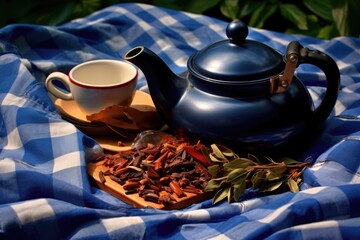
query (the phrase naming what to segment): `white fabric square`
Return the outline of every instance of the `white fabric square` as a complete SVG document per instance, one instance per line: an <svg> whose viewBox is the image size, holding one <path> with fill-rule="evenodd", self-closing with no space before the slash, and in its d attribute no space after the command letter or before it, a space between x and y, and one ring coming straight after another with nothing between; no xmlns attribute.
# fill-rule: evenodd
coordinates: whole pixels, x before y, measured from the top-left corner
<svg viewBox="0 0 360 240"><path fill-rule="evenodd" d="M39 220L47 218L55 215L53 209L45 199L36 199L38 200L28 201L19 204L15 204L11 206L12 208L15 212L22 226L23 225L33 222L37 222Z"/></svg>
<svg viewBox="0 0 360 240"><path fill-rule="evenodd" d="M109 233L122 229L126 228L131 226L132 232L136 232L139 236L143 236L145 232L145 228L143 220L139 217L120 217L116 218L112 218L106 219L101 220L102 225L103 225L107 232L108 233Z"/></svg>
<svg viewBox="0 0 360 240"><path fill-rule="evenodd" d="M55 122L49 124L50 131L50 135L52 138L57 137L62 137L76 132L76 128L73 125L66 122Z"/></svg>
<svg viewBox="0 0 360 240"><path fill-rule="evenodd" d="M0 161L0 173L8 173L15 172L16 168L15 167L15 162L12 160L8 158L6 158Z"/></svg>
<svg viewBox="0 0 360 240"><path fill-rule="evenodd" d="M78 152L72 152L58 157L54 160L53 173L55 173L62 170L74 167L79 167L81 164L80 157L80 153Z"/></svg>

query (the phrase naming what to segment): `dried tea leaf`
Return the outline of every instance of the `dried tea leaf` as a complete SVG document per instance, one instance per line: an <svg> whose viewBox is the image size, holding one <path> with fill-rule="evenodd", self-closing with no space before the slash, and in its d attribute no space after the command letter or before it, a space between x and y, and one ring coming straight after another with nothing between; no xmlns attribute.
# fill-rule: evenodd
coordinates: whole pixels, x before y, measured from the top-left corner
<svg viewBox="0 0 360 240"><path fill-rule="evenodd" d="M299 192L299 187L298 185L293 178L290 177L287 182L289 188L291 192Z"/></svg>
<svg viewBox="0 0 360 240"><path fill-rule="evenodd" d="M138 167L134 166L127 166L127 168L132 169L139 172L143 170L142 169Z"/></svg>
<svg viewBox="0 0 360 240"><path fill-rule="evenodd" d="M222 188L215 194L213 198L212 203L214 205L224 199L228 196L230 189L231 191L231 186L227 186L223 188Z"/></svg>
<svg viewBox="0 0 360 240"><path fill-rule="evenodd" d="M95 122L99 122L104 123L108 125L123 129L141 131L139 130L156 129L160 129L164 124L161 118L157 112L155 108L150 109L146 109L146 112L133 107L125 106L114 105L110 106L99 112L86 116L88 121Z"/></svg>

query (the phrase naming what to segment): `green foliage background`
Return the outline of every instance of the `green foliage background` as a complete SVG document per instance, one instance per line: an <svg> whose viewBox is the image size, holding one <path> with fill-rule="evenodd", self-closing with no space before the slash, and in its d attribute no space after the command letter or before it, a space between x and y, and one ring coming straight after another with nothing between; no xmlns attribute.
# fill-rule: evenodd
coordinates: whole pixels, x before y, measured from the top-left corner
<svg viewBox="0 0 360 240"><path fill-rule="evenodd" d="M240 19L248 25L253 27L289 33L293 33L307 35L325 39L329 39L339 36L347 36L360 37L360 27L358 26L360 18L360 0L144 0L140 1L120 0L30 0L25 1L21 0L6 0L0 2L0 27L13 23L28 23L46 25L57 25L76 18L87 16L93 12L114 4L128 2L140 2L168 8L190 12L203 14L229 21L232 19Z"/></svg>

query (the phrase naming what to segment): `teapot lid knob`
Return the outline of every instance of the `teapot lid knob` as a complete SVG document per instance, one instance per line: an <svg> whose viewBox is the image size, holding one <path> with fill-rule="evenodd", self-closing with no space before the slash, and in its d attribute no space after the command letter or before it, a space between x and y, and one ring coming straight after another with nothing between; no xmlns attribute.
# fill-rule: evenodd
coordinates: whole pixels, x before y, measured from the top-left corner
<svg viewBox="0 0 360 240"><path fill-rule="evenodd" d="M234 20L227 26L226 30L226 34L232 44L233 43L239 45L245 43L245 40L248 34L248 27L244 23L239 20Z"/></svg>

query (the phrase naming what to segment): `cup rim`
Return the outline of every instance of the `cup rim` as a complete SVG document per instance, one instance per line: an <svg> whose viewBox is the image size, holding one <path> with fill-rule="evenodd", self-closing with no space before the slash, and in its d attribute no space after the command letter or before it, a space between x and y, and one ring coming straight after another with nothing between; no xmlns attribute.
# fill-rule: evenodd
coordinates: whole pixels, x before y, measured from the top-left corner
<svg viewBox="0 0 360 240"><path fill-rule="evenodd" d="M136 67L130 62L125 60L102 59L101 59L95 59L97 60L92 60L81 63L77 65L71 69L68 75L70 82L78 86L86 88L97 89L107 89L116 88L120 86L124 86L132 83L137 80L138 75L138 71ZM124 82L120 83L105 85L92 85L84 83L78 81L72 77L74 71L79 68L85 65L93 63L97 63L95 62L112 62L124 64L128 64L129 66L135 70L134 75L132 78Z"/></svg>

